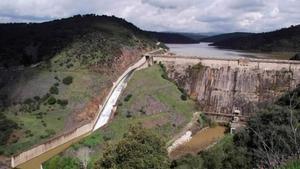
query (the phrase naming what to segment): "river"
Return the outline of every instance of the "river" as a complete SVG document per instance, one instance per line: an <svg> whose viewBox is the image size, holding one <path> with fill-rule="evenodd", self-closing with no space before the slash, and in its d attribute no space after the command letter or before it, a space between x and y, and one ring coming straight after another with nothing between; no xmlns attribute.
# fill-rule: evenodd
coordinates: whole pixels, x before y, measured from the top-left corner
<svg viewBox="0 0 300 169"><path fill-rule="evenodd" d="M178 55L189 56L197 56L201 57L218 58L238 58L242 57L261 58L267 58L271 56L270 54L264 53L257 53L242 51L236 50L222 49L212 46L208 45L211 43L202 42L201 43L195 44L165 44L170 48L170 52L174 53Z"/></svg>
<svg viewBox="0 0 300 169"><path fill-rule="evenodd" d="M192 139L185 143L179 146L172 151L169 155L171 159L177 159L183 156L188 154L192 154L194 155L210 146L211 145L225 136L226 127L221 126L217 126L212 128L203 129L199 131L192 136Z"/></svg>

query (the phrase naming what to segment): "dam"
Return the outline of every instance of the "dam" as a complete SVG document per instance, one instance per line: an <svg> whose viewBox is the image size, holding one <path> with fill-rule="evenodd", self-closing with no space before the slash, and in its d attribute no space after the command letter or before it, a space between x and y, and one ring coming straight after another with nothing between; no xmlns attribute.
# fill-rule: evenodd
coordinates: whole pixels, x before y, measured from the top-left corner
<svg viewBox="0 0 300 169"><path fill-rule="evenodd" d="M161 63L165 65L168 76L175 81L182 88L187 92L191 99L196 100L199 105L200 110L220 120L226 120L231 119L233 115L233 111L237 110L241 111L240 118L247 118L257 111L260 106L273 102L285 93L294 89L300 84L300 61L281 60L269 59L241 58L210 58L191 56L188 57L165 53L166 54L154 54L147 56L152 64L157 63Z"/></svg>

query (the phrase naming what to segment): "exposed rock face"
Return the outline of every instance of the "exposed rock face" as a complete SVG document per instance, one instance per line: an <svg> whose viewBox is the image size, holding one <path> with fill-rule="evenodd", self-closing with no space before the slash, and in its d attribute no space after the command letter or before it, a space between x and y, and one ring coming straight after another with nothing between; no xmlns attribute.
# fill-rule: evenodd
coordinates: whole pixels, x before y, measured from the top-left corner
<svg viewBox="0 0 300 169"><path fill-rule="evenodd" d="M275 101L280 96L287 91L294 89L300 82L300 64L292 64L294 65L275 63L250 63L239 61L219 61L221 60L211 61L199 60L196 62L185 63L177 60L173 62L167 61L162 61L166 66L169 77L173 79L183 88L187 91L191 98L197 100L202 111L210 113L230 114L235 110L240 110L243 116L249 116L253 113L255 113L260 103L271 102Z"/></svg>

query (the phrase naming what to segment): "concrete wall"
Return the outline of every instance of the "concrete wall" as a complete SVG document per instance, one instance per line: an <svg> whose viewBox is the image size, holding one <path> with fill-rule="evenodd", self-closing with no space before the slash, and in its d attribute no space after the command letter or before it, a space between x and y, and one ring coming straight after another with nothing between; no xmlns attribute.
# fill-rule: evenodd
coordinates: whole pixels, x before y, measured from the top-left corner
<svg viewBox="0 0 300 169"><path fill-rule="evenodd" d="M263 59L218 59L206 58L186 57L164 56L159 55L153 57L153 62L161 62L165 64L169 77L175 80L181 87L185 89L190 96L198 102L203 112L214 114L214 116L227 118L231 115L233 110L237 109L242 111L242 115L246 117L257 111L258 106L262 103L275 101L279 97L288 91L293 90L296 86L300 84L300 62L298 61ZM199 66L193 67L193 66L199 63Z"/></svg>
<svg viewBox="0 0 300 169"><path fill-rule="evenodd" d="M34 147L17 155L11 157L11 165L13 168L44 153L57 147L70 141L83 135L87 135L90 134L94 127L98 119L103 108L103 106L99 104L99 108L97 116L93 121L87 124L77 128L70 132L63 134L52 139L40 145ZM144 56L141 59L131 66L114 82L109 94L107 96L104 103L107 102L108 99L112 93L116 86L128 73L137 69L139 69L146 68L148 64Z"/></svg>

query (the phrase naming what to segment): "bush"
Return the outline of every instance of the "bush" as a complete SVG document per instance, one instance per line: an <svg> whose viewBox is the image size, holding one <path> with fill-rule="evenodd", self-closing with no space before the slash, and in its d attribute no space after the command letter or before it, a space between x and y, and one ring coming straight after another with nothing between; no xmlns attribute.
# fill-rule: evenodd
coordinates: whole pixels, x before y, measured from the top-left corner
<svg viewBox="0 0 300 169"><path fill-rule="evenodd" d="M38 96L34 96L34 100L39 101L41 98Z"/></svg>
<svg viewBox="0 0 300 169"><path fill-rule="evenodd" d="M64 106L68 105L68 100L64 100L63 98L63 100L59 99L57 100L57 104L62 105L60 106Z"/></svg>
<svg viewBox="0 0 300 169"><path fill-rule="evenodd" d="M13 130L18 128L18 124L13 121L9 119L7 119L7 117L2 113L0 113L0 132L1 130L0 135L0 145L4 145L8 141L9 137L13 132Z"/></svg>
<svg viewBox="0 0 300 169"><path fill-rule="evenodd" d="M128 168L137 169L146 169L150 168L161 169L169 168L170 165L166 150L164 147L165 143L159 135L150 130L144 129L140 123L139 125L135 126L131 126L128 132L123 137L120 141L113 145L111 144L105 147L103 151L103 156L96 163L94 169L106 169L116 168L121 169L119 168L130 169Z"/></svg>
<svg viewBox="0 0 300 169"><path fill-rule="evenodd" d="M52 105L56 103L56 99L52 96L50 96L47 102L48 102L49 105Z"/></svg>
<svg viewBox="0 0 300 169"><path fill-rule="evenodd" d="M125 102L128 102L132 96L132 94L128 94L124 99Z"/></svg>
<svg viewBox="0 0 300 169"><path fill-rule="evenodd" d="M133 117L132 116L132 113L129 111L127 111L126 117L129 118Z"/></svg>
<svg viewBox="0 0 300 169"><path fill-rule="evenodd" d="M35 101L30 98L29 98L25 100L24 103L25 104L30 104L34 102Z"/></svg>
<svg viewBox="0 0 300 169"><path fill-rule="evenodd" d="M73 81L73 77L72 76L68 76L63 79L63 83L66 85L70 85Z"/></svg>
<svg viewBox="0 0 300 169"><path fill-rule="evenodd" d="M187 100L187 96L184 94L182 94L181 97L182 100L185 101Z"/></svg>
<svg viewBox="0 0 300 169"><path fill-rule="evenodd" d="M59 92L58 88L56 86L52 86L49 90L50 93L53 94L58 94Z"/></svg>

